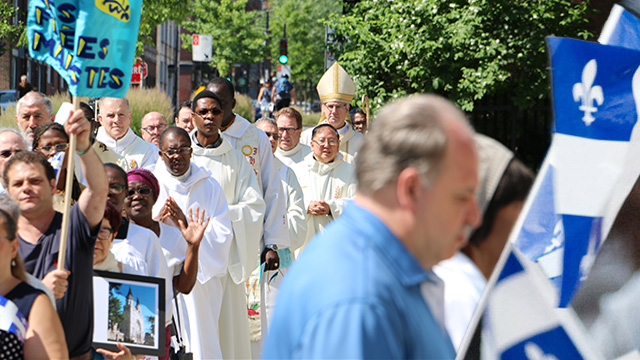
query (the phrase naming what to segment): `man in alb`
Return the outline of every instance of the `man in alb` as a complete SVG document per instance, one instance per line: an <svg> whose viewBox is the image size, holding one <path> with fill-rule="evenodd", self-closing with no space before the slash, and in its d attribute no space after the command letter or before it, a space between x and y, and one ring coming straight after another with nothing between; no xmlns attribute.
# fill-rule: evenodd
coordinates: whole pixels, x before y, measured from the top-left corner
<svg viewBox="0 0 640 360"><path fill-rule="evenodd" d="M288 107L282 109L277 113L276 120L279 137L279 143L278 148L275 152L275 156L286 165L290 167L302 161L311 151L310 147L302 143L300 140L302 132L302 116L298 111L293 108Z"/></svg>
<svg viewBox="0 0 640 360"><path fill-rule="evenodd" d="M355 84L343 68L336 62L327 70L320 80L317 86L317 90L322 103L321 110L322 112L321 123L328 123L338 130L340 137L340 152L342 153L344 161L353 164L364 139L363 135L353 129L351 125L347 120L349 114L350 104L353 99L355 91ZM311 145L311 128L302 133L302 141L304 144Z"/></svg>
<svg viewBox="0 0 640 360"><path fill-rule="evenodd" d="M181 294L179 303L183 338L187 340L188 350L193 353L194 359L205 359L222 358L218 330L218 319L220 315L223 289L222 280L227 274L228 257L232 239L231 222L226 200L217 181L213 179L208 171L192 163L190 159L192 153L191 140L185 130L177 127L170 127L161 134L159 143L161 158L153 172L160 185L160 193L153 209L154 217L175 218L177 213L187 214L190 208L193 212L197 206L211 217L200 246L198 263L197 282L189 295Z"/></svg>
<svg viewBox="0 0 640 360"><path fill-rule="evenodd" d="M190 135L193 151L193 162L209 171L220 184L228 203L232 223L233 235L229 257L228 273L222 280L224 295L219 325L221 346L224 358L251 358L248 319L247 315L245 282L258 264L261 247L260 243L266 206L253 169L242 153L234 149L228 138L221 135L219 129L223 117L222 102L212 91L204 90L195 97L192 104L193 120L196 129ZM268 269L276 269L278 261L272 254L267 254ZM225 356L228 352L234 354Z"/></svg>
<svg viewBox="0 0 640 360"><path fill-rule="evenodd" d="M331 124L323 123L312 129L311 153L301 163L296 165L294 169L303 190L307 222L307 235L305 241L305 245L319 232L342 213L346 201L354 195L356 190L355 167L343 160L343 156L338 150L340 143L338 132Z"/></svg>
<svg viewBox="0 0 640 360"><path fill-rule="evenodd" d="M152 171L158 158L158 149L152 144L148 143L139 137L130 129L132 114L127 99L105 97L100 100L98 119L102 126L99 128L96 139L106 145L109 149L126 158L130 168L143 167Z"/></svg>

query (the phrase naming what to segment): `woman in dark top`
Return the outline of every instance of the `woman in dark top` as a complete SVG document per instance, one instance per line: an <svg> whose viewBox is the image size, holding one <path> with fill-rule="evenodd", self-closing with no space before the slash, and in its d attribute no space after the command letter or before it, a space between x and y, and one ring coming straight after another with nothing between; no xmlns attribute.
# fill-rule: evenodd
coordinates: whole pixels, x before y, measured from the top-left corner
<svg viewBox="0 0 640 360"><path fill-rule="evenodd" d="M17 306L20 313L28 322L28 328L24 337L24 345L19 342L20 338L12 327L8 329L2 329L2 335L0 339L0 355L8 358L41 359L69 359L64 334L60 320L49 299L43 292L34 288L27 284L24 267L18 255L17 226L15 221L5 210L0 210L0 295L4 298L0 303L7 299ZM8 311L9 306L5 303L0 307L0 311Z"/></svg>

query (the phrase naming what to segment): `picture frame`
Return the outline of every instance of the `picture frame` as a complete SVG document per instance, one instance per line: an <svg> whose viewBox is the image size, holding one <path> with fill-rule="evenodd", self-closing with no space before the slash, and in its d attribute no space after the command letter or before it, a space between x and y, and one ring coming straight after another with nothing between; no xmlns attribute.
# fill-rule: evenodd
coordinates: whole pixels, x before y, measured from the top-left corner
<svg viewBox="0 0 640 360"><path fill-rule="evenodd" d="M93 347L119 352L117 345L118 341L130 349L132 354L141 354L161 357L165 355L165 280L161 278L94 270L93 282L94 304L94 324Z"/></svg>

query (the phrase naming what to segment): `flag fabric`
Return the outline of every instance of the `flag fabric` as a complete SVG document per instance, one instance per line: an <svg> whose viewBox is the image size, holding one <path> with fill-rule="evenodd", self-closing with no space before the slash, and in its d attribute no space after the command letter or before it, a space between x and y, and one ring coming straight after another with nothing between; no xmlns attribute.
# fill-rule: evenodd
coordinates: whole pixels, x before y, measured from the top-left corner
<svg viewBox="0 0 640 360"><path fill-rule="evenodd" d="M106 96L121 98L125 96L130 84L142 4L142 0L55 0L30 0L29 5L29 14L27 24L27 35L29 42L29 54L34 58L50 65L63 77L69 86L70 92L75 96L101 97Z"/></svg>
<svg viewBox="0 0 640 360"><path fill-rule="evenodd" d="M590 347L579 322L570 309L556 309L556 289L540 271L538 267L508 243L507 257L499 277L488 298L488 303L483 321L481 350L483 359L589 359L598 358Z"/></svg>
<svg viewBox="0 0 640 360"><path fill-rule="evenodd" d="M516 247L530 259L539 263L560 290L559 306L566 307L589 271L597 253L628 191L620 196L622 200L612 205L612 200L620 189L618 185L622 180L633 138L639 136L636 126L640 101L640 51L577 40L551 37L547 39L551 57L553 105L555 120L552 143L522 214L511 235Z"/></svg>
<svg viewBox="0 0 640 360"><path fill-rule="evenodd" d="M11 333L17 336L17 337L21 342L25 341L28 326L27 321L13 302L2 296L0 296L0 329Z"/></svg>
<svg viewBox="0 0 640 360"><path fill-rule="evenodd" d="M599 43L625 47L633 49L640 50L640 21L638 17L640 14L640 2L627 0L614 5L598 39Z"/></svg>

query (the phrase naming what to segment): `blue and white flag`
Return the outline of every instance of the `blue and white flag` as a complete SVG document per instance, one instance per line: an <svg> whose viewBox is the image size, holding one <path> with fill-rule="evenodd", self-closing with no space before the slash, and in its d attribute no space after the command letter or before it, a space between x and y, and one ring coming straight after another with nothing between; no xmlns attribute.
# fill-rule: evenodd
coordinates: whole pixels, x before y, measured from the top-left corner
<svg viewBox="0 0 640 360"><path fill-rule="evenodd" d="M556 297L556 290L534 264L508 244L508 256L498 279L489 296L482 329L482 343L481 350L483 359L595 359L600 358L589 345L579 321L570 309L555 309Z"/></svg>
<svg viewBox="0 0 640 360"><path fill-rule="evenodd" d="M17 337L21 342L25 341L28 325L27 321L16 305L11 301L0 295L0 329L11 333L17 336Z"/></svg>
<svg viewBox="0 0 640 360"><path fill-rule="evenodd" d="M630 189L620 192L623 170L633 176L628 161L627 157L640 130L636 129L640 99L640 51L577 40L560 38L547 38L551 56L553 103L555 122L552 143L522 214L511 236L516 246L530 259L539 263L560 290L559 307L567 306L581 283L587 275L598 251Z"/></svg>
<svg viewBox="0 0 640 360"><path fill-rule="evenodd" d="M632 49L640 50L640 19L635 15L640 15L640 3L637 1L630 1L626 0L614 5L599 37L598 41L603 44L626 47Z"/></svg>
<svg viewBox="0 0 640 360"><path fill-rule="evenodd" d="M63 77L69 86L70 92L75 96L101 97L106 96L123 98L129 88L139 26L142 0L55 0L30 0L29 5L29 14L27 24L27 35L29 42L29 54L34 58L50 65Z"/></svg>

